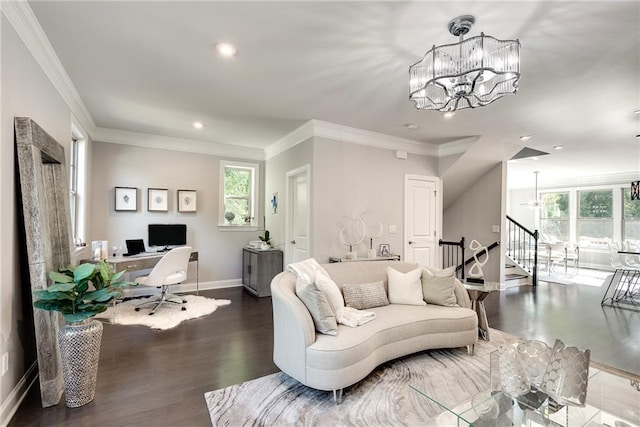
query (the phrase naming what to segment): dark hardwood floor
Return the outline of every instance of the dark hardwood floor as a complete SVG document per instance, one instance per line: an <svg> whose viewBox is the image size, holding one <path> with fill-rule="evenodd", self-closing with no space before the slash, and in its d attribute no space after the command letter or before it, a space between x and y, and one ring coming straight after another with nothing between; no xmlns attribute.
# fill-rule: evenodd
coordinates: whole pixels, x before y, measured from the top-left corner
<svg viewBox="0 0 640 427"><path fill-rule="evenodd" d="M203 393L276 372L272 359L273 340L271 298L255 298L238 288L200 292L205 296L233 300L231 305L221 307L211 315L189 321L167 331L157 331L141 326L122 326L105 324L95 400L84 407L69 410L62 403L55 407L43 409L39 406L39 388L35 385L8 426L131 426L135 425L174 426L210 426ZM491 326L509 333L531 339L540 339L552 345L556 337L583 348L592 348L592 359L640 376L640 313L600 306L602 289L588 286L548 284L543 283L534 290L530 287L516 288L491 294L485 301Z"/></svg>

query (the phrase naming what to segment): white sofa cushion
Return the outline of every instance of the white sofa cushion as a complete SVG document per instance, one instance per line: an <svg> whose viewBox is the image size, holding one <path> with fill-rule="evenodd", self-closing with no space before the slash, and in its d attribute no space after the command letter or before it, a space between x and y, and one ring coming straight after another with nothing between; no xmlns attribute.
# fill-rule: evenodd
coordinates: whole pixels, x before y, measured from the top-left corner
<svg viewBox="0 0 640 427"><path fill-rule="evenodd" d="M427 343L435 337L439 338L442 344L435 347L448 348L446 342L449 338L456 338L460 331L476 330L477 324L477 318L475 312L467 309L456 307L446 307L434 305L425 306L416 306L393 304L387 306L374 308L368 311L376 313L376 320L355 328L339 326L338 336L317 335L316 341L307 348L307 356L306 367L314 369L334 370L344 368L357 363L379 348L384 346L401 345L402 341L407 341L417 337L425 340L425 348L434 348Z"/></svg>
<svg viewBox="0 0 640 427"><path fill-rule="evenodd" d="M424 306L427 305L423 298L422 283L421 284L422 269L418 268L406 273L400 272L391 267L387 267L389 302L392 304L400 304Z"/></svg>
<svg viewBox="0 0 640 427"><path fill-rule="evenodd" d="M320 333L334 336L338 333L336 319L331 308L330 304L323 292L319 289L315 283L310 283L302 278L298 278L296 282L295 292L298 297L304 304L307 308L313 320L315 328Z"/></svg>
<svg viewBox="0 0 640 427"><path fill-rule="evenodd" d="M340 288L326 273L323 269L317 271L315 280L318 287L325 295L330 304L338 323L342 323L341 320L342 317L341 312L345 306L345 302Z"/></svg>

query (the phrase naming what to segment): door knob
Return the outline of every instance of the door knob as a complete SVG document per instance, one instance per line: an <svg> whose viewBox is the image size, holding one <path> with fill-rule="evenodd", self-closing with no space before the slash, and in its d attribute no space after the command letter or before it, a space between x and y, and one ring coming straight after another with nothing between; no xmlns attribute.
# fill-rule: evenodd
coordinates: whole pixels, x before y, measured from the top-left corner
<svg viewBox="0 0 640 427"><path fill-rule="evenodd" d="M409 241L408 244L411 245L415 242L412 241Z"/></svg>
<svg viewBox="0 0 640 427"><path fill-rule="evenodd" d="M295 240L292 240L290 243L295 245L296 244Z"/></svg>

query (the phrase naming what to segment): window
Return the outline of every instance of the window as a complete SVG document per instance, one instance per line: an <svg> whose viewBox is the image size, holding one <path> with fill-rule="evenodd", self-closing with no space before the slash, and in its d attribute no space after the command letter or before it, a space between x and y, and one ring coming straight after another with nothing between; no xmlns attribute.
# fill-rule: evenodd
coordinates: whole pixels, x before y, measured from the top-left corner
<svg viewBox="0 0 640 427"><path fill-rule="evenodd" d="M627 242L636 248L640 243L640 200L631 200L631 192L630 188L625 188L622 190L623 204L622 233L622 240Z"/></svg>
<svg viewBox="0 0 640 427"><path fill-rule="evenodd" d="M257 226L258 222L258 210L259 168L258 164L245 163L226 161L221 161L220 174L221 188L220 215L219 224L222 226L237 226L241 227L250 226Z"/></svg>
<svg viewBox="0 0 640 427"><path fill-rule="evenodd" d="M606 248L608 242L612 240L613 230L613 190L591 190L589 191L578 191L578 207L577 230L580 247Z"/></svg>
<svg viewBox="0 0 640 427"><path fill-rule="evenodd" d="M85 239L86 201L85 179L86 171L86 151L87 151L85 134L81 129L79 125L72 120L71 133L71 139L69 155L69 192L71 228L70 232L76 247L80 247Z"/></svg>
<svg viewBox="0 0 640 427"><path fill-rule="evenodd" d="M542 239L549 241L563 241L568 242L570 238L569 211L569 192L556 192L552 193L541 193L542 202L541 221L540 227Z"/></svg>
<svg viewBox="0 0 640 427"><path fill-rule="evenodd" d="M77 243L78 233L77 235L78 229L78 146L79 144L77 136L72 136L70 151L70 159L69 163L70 167L70 198L69 196L70 203L71 233L73 241Z"/></svg>

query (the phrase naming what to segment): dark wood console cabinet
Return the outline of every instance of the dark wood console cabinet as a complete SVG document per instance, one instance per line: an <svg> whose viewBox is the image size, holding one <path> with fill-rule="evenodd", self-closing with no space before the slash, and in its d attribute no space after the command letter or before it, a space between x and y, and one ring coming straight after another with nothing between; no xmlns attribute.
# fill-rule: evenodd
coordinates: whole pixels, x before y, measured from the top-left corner
<svg viewBox="0 0 640 427"><path fill-rule="evenodd" d="M255 296L261 297L270 296L270 284L272 279L279 273L283 271L283 252L275 249L261 250L250 248L243 248L243 268L242 279L245 289Z"/></svg>

